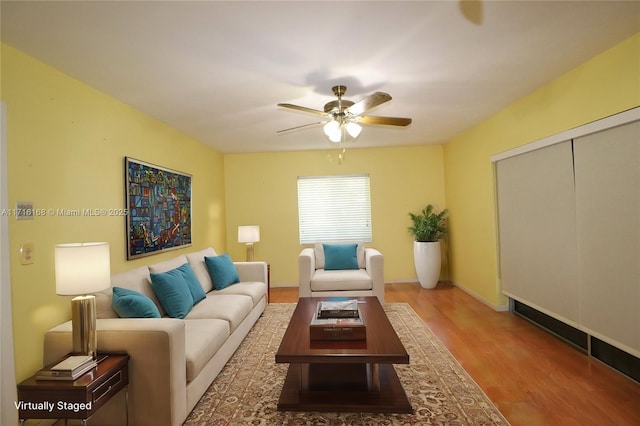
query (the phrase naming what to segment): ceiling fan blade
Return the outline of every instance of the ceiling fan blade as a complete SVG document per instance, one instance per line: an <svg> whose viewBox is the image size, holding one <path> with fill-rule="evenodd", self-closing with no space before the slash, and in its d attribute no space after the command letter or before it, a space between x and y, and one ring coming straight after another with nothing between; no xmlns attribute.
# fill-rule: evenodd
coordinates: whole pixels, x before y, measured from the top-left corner
<svg viewBox="0 0 640 426"><path fill-rule="evenodd" d="M392 98L389 94L382 92L376 92L357 102L345 110L347 112L354 115L359 115L371 109L391 100Z"/></svg>
<svg viewBox="0 0 640 426"><path fill-rule="evenodd" d="M472 23L478 25L482 25L484 18L484 10L482 0L459 0L459 7L461 12L465 18Z"/></svg>
<svg viewBox="0 0 640 426"><path fill-rule="evenodd" d="M326 115L328 114L323 111L318 110L301 106L285 103L278 103L277 105L281 107L283 107L297 110L314 114L324 116L328 116Z"/></svg>
<svg viewBox="0 0 640 426"><path fill-rule="evenodd" d="M299 126L289 128L281 130L279 130L275 133L282 133L305 128L310 127L321 125L326 123L326 121L320 121L322 122L311 123Z"/></svg>
<svg viewBox="0 0 640 426"><path fill-rule="evenodd" d="M406 126L412 123L412 118L392 117L369 116L361 116L357 121L363 124L378 124L383 125Z"/></svg>

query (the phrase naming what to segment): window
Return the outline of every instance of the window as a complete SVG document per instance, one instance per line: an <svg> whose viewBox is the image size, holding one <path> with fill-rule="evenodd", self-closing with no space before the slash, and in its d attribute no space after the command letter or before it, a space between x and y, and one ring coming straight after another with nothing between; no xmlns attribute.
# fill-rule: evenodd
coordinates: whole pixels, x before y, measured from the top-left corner
<svg viewBox="0 0 640 426"><path fill-rule="evenodd" d="M371 242L372 238L369 175L343 175L338 176L299 177L297 182L298 190L299 229L301 245L322 242Z"/></svg>

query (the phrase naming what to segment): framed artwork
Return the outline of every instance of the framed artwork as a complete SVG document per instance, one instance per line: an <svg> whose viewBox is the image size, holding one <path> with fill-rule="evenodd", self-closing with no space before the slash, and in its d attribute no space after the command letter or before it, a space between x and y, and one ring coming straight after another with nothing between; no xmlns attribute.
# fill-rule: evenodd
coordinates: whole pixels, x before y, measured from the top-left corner
<svg viewBox="0 0 640 426"><path fill-rule="evenodd" d="M192 240L191 219L191 175L186 174L140 161L125 156L125 183L126 203L128 210L126 230L127 234L127 259L129 260L191 245Z"/></svg>

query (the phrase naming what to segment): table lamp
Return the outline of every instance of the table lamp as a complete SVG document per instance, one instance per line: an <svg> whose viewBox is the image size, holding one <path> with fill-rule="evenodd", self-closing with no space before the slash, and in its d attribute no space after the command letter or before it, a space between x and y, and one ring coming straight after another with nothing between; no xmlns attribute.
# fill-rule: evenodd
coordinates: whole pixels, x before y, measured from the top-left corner
<svg viewBox="0 0 640 426"><path fill-rule="evenodd" d="M79 243L59 244L55 246L55 260L56 294L77 296L71 300L72 312L72 337L74 354L90 355L95 358L97 349L96 314L95 296L88 294L104 290L110 286L110 259L109 244L105 242L90 242L86 243Z"/></svg>
<svg viewBox="0 0 640 426"><path fill-rule="evenodd" d="M246 261L254 261L254 243L259 242L260 240L260 230L259 226L255 225L249 226L238 226L238 242L246 244L247 248Z"/></svg>

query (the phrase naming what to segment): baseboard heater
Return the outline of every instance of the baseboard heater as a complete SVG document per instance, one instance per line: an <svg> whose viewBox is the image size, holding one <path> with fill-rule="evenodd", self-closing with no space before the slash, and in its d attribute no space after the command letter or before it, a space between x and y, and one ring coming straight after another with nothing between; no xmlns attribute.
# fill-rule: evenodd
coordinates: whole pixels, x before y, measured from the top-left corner
<svg viewBox="0 0 640 426"><path fill-rule="evenodd" d="M514 299L510 299L510 310L514 313L524 318L570 344L582 352L606 364L637 382L640 382L640 358L639 358L569 325Z"/></svg>

